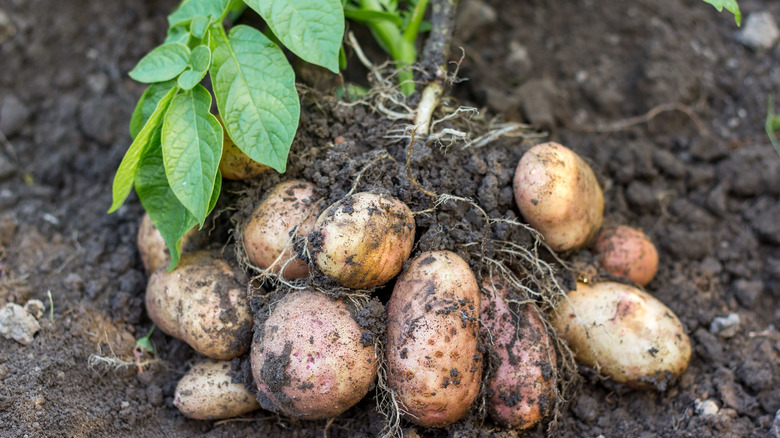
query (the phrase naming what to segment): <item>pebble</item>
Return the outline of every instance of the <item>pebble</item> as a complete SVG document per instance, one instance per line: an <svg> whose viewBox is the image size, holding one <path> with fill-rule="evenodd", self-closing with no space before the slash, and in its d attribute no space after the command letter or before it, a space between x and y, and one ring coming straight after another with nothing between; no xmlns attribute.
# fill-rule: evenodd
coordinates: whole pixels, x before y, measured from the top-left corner
<svg viewBox="0 0 780 438"><path fill-rule="evenodd" d="M521 105L523 113L531 124L542 129L548 130L554 127L555 121L553 103L556 92L555 84L550 79L532 79L527 81L519 88L515 94Z"/></svg>
<svg viewBox="0 0 780 438"><path fill-rule="evenodd" d="M35 317L31 315L20 305L13 303L7 303L0 311L0 334L8 339L13 339L22 344L26 345L32 342L34 334L40 330L40 326Z"/></svg>
<svg viewBox="0 0 780 438"><path fill-rule="evenodd" d="M772 426L770 430L770 437L775 438L780 438L780 410L778 410L775 415L774 420Z"/></svg>
<svg viewBox="0 0 780 438"><path fill-rule="evenodd" d="M780 36L780 32L772 15L766 11L750 13L745 21L743 29L738 32L736 36L737 41L750 48L757 51L770 49L777 41Z"/></svg>
<svg viewBox="0 0 780 438"><path fill-rule="evenodd" d="M732 313L724 317L715 317L711 323L709 329L710 332L724 338L734 337L739 329L741 321L740 316L736 313Z"/></svg>
<svg viewBox="0 0 780 438"><path fill-rule="evenodd" d="M734 282L733 289L737 299L741 305L748 309L753 308L755 304L763 292L764 286L763 281L752 281L743 279L739 279Z"/></svg>
<svg viewBox="0 0 780 438"><path fill-rule="evenodd" d="M30 109L14 95L9 95L4 99L0 105L0 130L4 133L6 137L10 137L18 133L31 114Z"/></svg>
<svg viewBox="0 0 780 438"><path fill-rule="evenodd" d="M697 400L695 402L695 410L697 414L702 416L711 415L715 415L719 412L719 408L716 402L712 399L708 399L703 401Z"/></svg>
<svg viewBox="0 0 780 438"><path fill-rule="evenodd" d="M43 302L37 299L31 299L26 302L24 306L24 310L37 319L39 319L43 316L45 309Z"/></svg>
<svg viewBox="0 0 780 438"><path fill-rule="evenodd" d="M488 25L495 23L497 20L497 12L491 5L479 0L473 0L462 3L462 7L457 16L457 22L455 27L456 31L456 37L463 41L467 41L480 30Z"/></svg>

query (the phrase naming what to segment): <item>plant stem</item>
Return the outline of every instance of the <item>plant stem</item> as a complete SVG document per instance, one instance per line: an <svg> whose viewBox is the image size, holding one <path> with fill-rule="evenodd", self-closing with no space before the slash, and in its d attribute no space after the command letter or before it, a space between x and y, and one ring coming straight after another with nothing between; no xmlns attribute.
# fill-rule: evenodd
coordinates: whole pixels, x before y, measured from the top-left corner
<svg viewBox="0 0 780 438"><path fill-rule="evenodd" d="M404 39L410 44L414 45L418 36L420 25L424 17L425 12L427 8L428 0L418 0L407 28L404 33Z"/></svg>
<svg viewBox="0 0 780 438"><path fill-rule="evenodd" d="M450 45L454 28L454 24L455 14L457 10L458 0L433 0L432 4L431 23L432 29L424 47L421 59L422 69L424 73L424 81L429 82L435 79L443 79L446 75L446 63L448 58Z"/></svg>
<svg viewBox="0 0 780 438"><path fill-rule="evenodd" d="M401 89L405 95L410 96L415 90L415 86L413 80L413 75L409 67L417 60L417 52L413 42L408 42L397 26L388 21L376 21L368 24L376 39L385 51L389 53L393 59L397 62L400 69L399 76L399 82ZM385 12L378 0L360 0L360 7L366 10L380 12Z"/></svg>

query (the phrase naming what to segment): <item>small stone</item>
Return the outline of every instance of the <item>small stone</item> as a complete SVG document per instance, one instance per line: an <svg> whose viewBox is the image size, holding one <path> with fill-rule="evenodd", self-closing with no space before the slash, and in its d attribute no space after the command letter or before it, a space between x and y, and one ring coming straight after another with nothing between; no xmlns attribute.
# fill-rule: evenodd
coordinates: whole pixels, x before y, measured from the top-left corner
<svg viewBox="0 0 780 438"><path fill-rule="evenodd" d="M16 32L16 28L10 19L8 15L4 10L0 9L0 44L4 44L6 42L10 40L15 36Z"/></svg>
<svg viewBox="0 0 780 438"><path fill-rule="evenodd" d="M775 415L774 420L772 426L770 430L770 437L775 438L780 438L780 410L778 410Z"/></svg>
<svg viewBox="0 0 780 438"><path fill-rule="evenodd" d="M715 415L719 412L719 408L716 402L711 399L702 401L698 400L695 401L695 410L697 414L702 416L711 415Z"/></svg>
<svg viewBox="0 0 780 438"><path fill-rule="evenodd" d="M523 114L530 123L542 129L551 129L555 123L553 104L556 92L555 84L550 79L533 79L525 82L516 92L516 95L519 100Z"/></svg>
<svg viewBox="0 0 780 438"><path fill-rule="evenodd" d="M22 344L26 345L32 342L34 334L41 329L37 320L31 315L20 305L13 303L7 303L0 311L0 334L8 339L13 339Z"/></svg>
<svg viewBox="0 0 780 438"><path fill-rule="evenodd" d="M533 66L533 64L527 48L517 41L510 41L508 48L508 54L505 61L505 66L507 70L513 72L518 77L526 77L530 72Z"/></svg>
<svg viewBox="0 0 780 438"><path fill-rule="evenodd" d="M749 309L753 307L760 296L762 295L764 287L763 282L759 281L751 281L743 279L739 279L734 282L733 287L734 293L740 304Z"/></svg>
<svg viewBox="0 0 780 438"><path fill-rule="evenodd" d="M37 319L39 319L44 315L45 307L42 301L35 299L30 299L24 306L24 310L26 311Z"/></svg>
<svg viewBox="0 0 780 438"><path fill-rule="evenodd" d="M478 0L470 0L472 1L462 2L462 7L458 13L455 30L456 37L463 41L467 41L479 31L486 26L497 22L497 14L495 9L485 2Z"/></svg>
<svg viewBox="0 0 780 438"><path fill-rule="evenodd" d="M772 15L767 10L750 14L745 21L743 29L736 34L737 41L750 48L757 51L770 49L777 41L780 36L780 32Z"/></svg>
<svg viewBox="0 0 780 438"><path fill-rule="evenodd" d="M130 405L131 404L127 401L121 401L120 404L120 408L123 409L128 408Z"/></svg>
<svg viewBox="0 0 780 438"><path fill-rule="evenodd" d="M701 261L700 267L702 275L708 278L712 278L721 273L723 269L723 265L716 259L712 257L706 257Z"/></svg>
<svg viewBox="0 0 780 438"><path fill-rule="evenodd" d="M715 317L710 325L709 331L723 338L729 338L734 336L739 329L741 320L739 315L736 313L732 313L724 317Z"/></svg>
<svg viewBox="0 0 780 438"><path fill-rule="evenodd" d="M4 99L0 105L0 130L8 137L16 134L24 125L31 113L30 109L14 95L9 95Z"/></svg>

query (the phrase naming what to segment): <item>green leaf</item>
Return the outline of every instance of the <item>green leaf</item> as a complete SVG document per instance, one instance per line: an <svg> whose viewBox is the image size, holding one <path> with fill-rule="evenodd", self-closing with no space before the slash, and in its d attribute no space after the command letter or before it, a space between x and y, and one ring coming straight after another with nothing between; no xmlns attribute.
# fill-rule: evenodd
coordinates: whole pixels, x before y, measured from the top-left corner
<svg viewBox="0 0 780 438"><path fill-rule="evenodd" d="M146 123L135 138L125 155L120 165L114 178L112 190L113 201L108 213L114 212L122 205L129 194L133 184L141 157L143 153L148 147L155 133L162 121L169 104L178 90L175 86L169 90L157 104L154 111L151 115Z"/></svg>
<svg viewBox="0 0 780 438"><path fill-rule="evenodd" d="M131 138L135 139L150 117L155 110L160 100L177 84L174 80L164 82L151 84L145 91L140 98L132 115L129 127Z"/></svg>
<svg viewBox="0 0 780 438"><path fill-rule="evenodd" d="M193 19L198 16L209 17L216 20L221 19L228 9L231 0L185 0L175 11L168 16L169 26L173 26Z"/></svg>
<svg viewBox="0 0 780 438"><path fill-rule="evenodd" d="M221 126L215 117L209 113L212 99L210 93L203 87L199 85L190 91L180 94L173 99L165 115L162 130L162 152L164 165L169 184L179 201L203 224L208 212L222 150L223 134Z"/></svg>
<svg viewBox="0 0 780 438"><path fill-rule="evenodd" d="M240 24L232 29L228 38L222 33L212 31L212 64L210 73L220 114L230 137L242 151L255 161L269 166L281 173L285 171L288 153L298 125L300 113L300 104L295 87L295 75L281 50L257 30Z"/></svg>
<svg viewBox="0 0 780 438"><path fill-rule="evenodd" d="M192 19L190 26L190 31L192 35L199 39L203 38L207 29L210 24L210 20L206 17L202 16L197 16Z"/></svg>
<svg viewBox="0 0 780 438"><path fill-rule="evenodd" d="M705 2L710 4L717 9L718 12L721 12L724 8L730 12L734 15L737 26L741 26L741 12L739 8L738 4L736 0L702 0Z"/></svg>
<svg viewBox="0 0 780 438"><path fill-rule="evenodd" d="M202 80L206 73L210 64L211 58L211 52L207 45L199 45L192 50L190 61L190 65L178 78L178 86L184 90L189 90L195 87Z"/></svg>
<svg viewBox="0 0 780 438"><path fill-rule="evenodd" d="M219 198L221 191L222 183L222 179L221 172L218 171L214 183L214 189L211 198L209 202L209 214L214 208Z"/></svg>
<svg viewBox="0 0 780 438"><path fill-rule="evenodd" d="M186 45L188 44L191 34L188 26L184 25L178 25L172 27L168 29L164 43L180 43Z"/></svg>
<svg viewBox="0 0 780 438"><path fill-rule="evenodd" d="M305 61L327 68L334 73L338 73L338 53L344 32L344 13L340 0L246 0L245 3L262 17L282 43L290 50Z"/></svg>
<svg viewBox="0 0 780 438"><path fill-rule="evenodd" d="M136 340L136 346L142 349L154 353L154 347L151 341L151 336L154 331L155 327L154 324L147 334L143 337Z"/></svg>
<svg viewBox="0 0 780 438"><path fill-rule="evenodd" d="M768 102L767 116L765 122L765 131L778 155L780 155L780 143L777 138L777 132L780 131L780 115L774 113L774 100L770 96Z"/></svg>
<svg viewBox="0 0 780 438"><path fill-rule="evenodd" d="M138 82L147 83L161 82L176 78L188 66L190 57L190 50L186 45L176 42L166 43L154 49L140 60L138 64L129 72L129 76Z"/></svg>
<svg viewBox="0 0 780 438"><path fill-rule="evenodd" d="M402 27L404 24L402 19L398 16L394 14L386 12L378 11L355 9L345 9L344 12L345 17L356 22L367 23L382 21L387 21L397 26Z"/></svg>

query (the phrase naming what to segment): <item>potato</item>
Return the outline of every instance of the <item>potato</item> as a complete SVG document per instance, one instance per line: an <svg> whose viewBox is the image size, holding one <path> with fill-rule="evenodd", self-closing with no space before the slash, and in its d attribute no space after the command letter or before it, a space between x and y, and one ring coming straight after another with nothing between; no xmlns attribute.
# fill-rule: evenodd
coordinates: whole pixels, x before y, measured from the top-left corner
<svg viewBox="0 0 780 438"><path fill-rule="evenodd" d="M324 419L339 415L360 401L368 392L376 379L378 362L375 356L373 344L365 345L361 343L362 329L352 317L345 303L339 300L333 300L321 293L307 290L290 293L273 305L273 310L263 324L258 326L252 345L251 360L253 375L258 388L258 398L264 409L301 419Z"/></svg>
<svg viewBox="0 0 780 438"><path fill-rule="evenodd" d="M478 347L480 297L478 283L466 262L456 254L448 251L423 252L412 261L408 269L397 282L387 307L387 342L385 354L388 370L388 386L395 392L397 401L408 420L422 426L443 427L456 421L467 413L480 389L482 369L482 355Z"/></svg>
<svg viewBox="0 0 780 438"><path fill-rule="evenodd" d="M596 241L595 248L596 255L600 255L602 267L611 274L629 279L640 285L644 286L650 283L657 272L659 259L657 250L648 237L642 232L627 226L619 226L602 231Z"/></svg>
<svg viewBox="0 0 780 438"><path fill-rule="evenodd" d="M564 251L582 247L595 236L601 225L604 206L603 194L593 171L577 154L562 145L550 142L534 146L523 155L516 169L514 180L514 193L519 209L526 221L544 237L546 243L555 251Z"/></svg>
<svg viewBox="0 0 780 438"><path fill-rule="evenodd" d="M168 268L171 260L168 248L159 231L154 225L148 213L145 213L140 224L137 237L137 245L147 277L162 267ZM182 237L181 246L182 250L184 250L197 232L197 227L194 227Z"/></svg>
<svg viewBox="0 0 780 438"><path fill-rule="evenodd" d="M182 378L175 389L174 405L186 416L194 419L209 420L230 418L250 412L261 408L255 397L242 383L233 383L230 374L230 361L220 361L208 359L195 364Z"/></svg>
<svg viewBox="0 0 780 438"><path fill-rule="evenodd" d="M687 367L691 356L691 343L676 315L656 298L632 286L614 282L604 282L591 285L578 282L576 290L568 292L568 300L562 300L558 303L552 323L559 335L566 340L573 351L577 360L591 367L599 367L601 373L617 381L639 388L654 387L663 391L670 381L681 375Z"/></svg>
<svg viewBox="0 0 780 438"><path fill-rule="evenodd" d="M415 223L410 209L402 202L392 197L364 192L348 196L329 207L317 219L314 230L309 237L312 257L319 269L342 286L357 289L381 285L393 278L401 271L403 263L410 255L414 241Z"/></svg>
<svg viewBox="0 0 780 438"><path fill-rule="evenodd" d="M230 267L225 261L212 257L210 253L201 251L183 255L177 268L170 273L161 268L150 277L146 292L146 307L150 318L162 331L185 342L201 354L217 359L229 359L242 355L248 350L251 339L252 320L244 288L236 280Z"/></svg>
<svg viewBox="0 0 780 438"><path fill-rule="evenodd" d="M309 273L307 264L296 256L290 241L292 232L298 227L297 236L305 236L312 230L317 216L313 210L315 206L314 185L308 182L299 180L291 180L277 185L269 192L254 212L242 230L244 246L248 257L255 266L265 270L277 262L271 272L276 273L284 266L283 277L290 279L306 277Z"/></svg>
<svg viewBox="0 0 780 438"><path fill-rule="evenodd" d="M538 308L532 303L517 306L508 304L505 300L508 292L506 288L485 283L483 289L481 312L481 327L485 338L490 340L487 348L492 349L499 361L488 383L489 405L489 412L494 421L501 426L521 430L533 427L550 414L555 404L556 370L557 355L540 315Z"/></svg>
<svg viewBox="0 0 780 438"><path fill-rule="evenodd" d="M244 180L254 178L262 174L271 169L270 167L259 163L253 160L237 147L223 127L223 147L221 159L219 165L219 170L224 178L231 180ZM222 123L221 117L217 114L217 119Z"/></svg>

